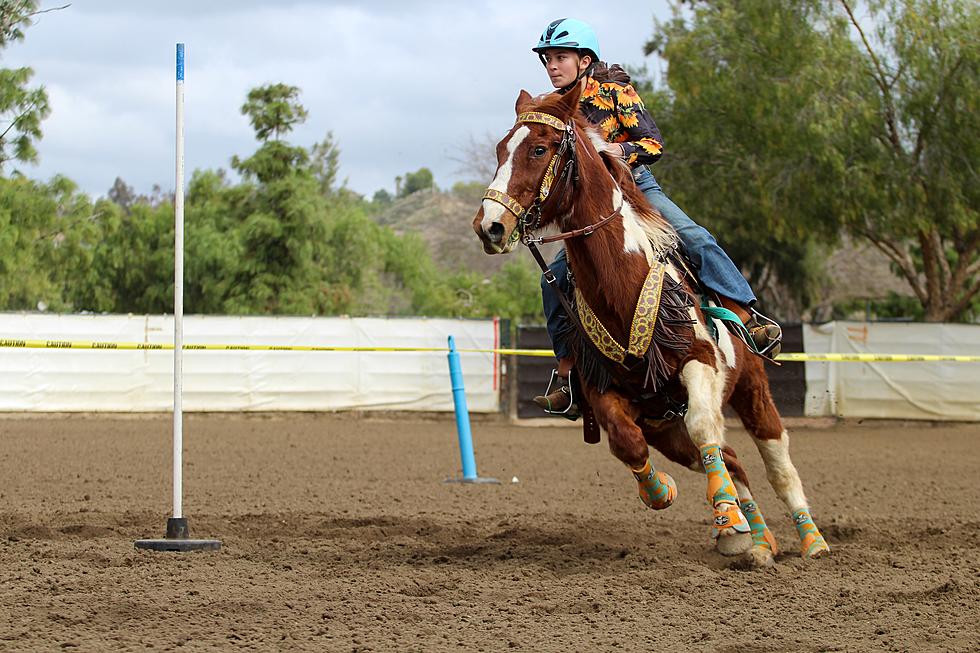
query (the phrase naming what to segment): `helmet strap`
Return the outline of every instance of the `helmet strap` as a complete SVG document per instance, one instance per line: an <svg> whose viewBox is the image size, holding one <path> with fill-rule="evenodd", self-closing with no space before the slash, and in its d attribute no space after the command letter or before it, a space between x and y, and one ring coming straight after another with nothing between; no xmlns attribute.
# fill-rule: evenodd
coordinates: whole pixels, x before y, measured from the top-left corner
<svg viewBox="0 0 980 653"><path fill-rule="evenodd" d="M565 86L558 89L559 94L563 95L573 88L585 77L587 77L591 74L595 67L597 62L591 52L589 56L594 60L583 71L578 74L574 81ZM547 66L546 60L543 54L538 53L540 59L543 65ZM578 55L581 59L581 54Z"/></svg>
<svg viewBox="0 0 980 653"><path fill-rule="evenodd" d="M580 73L573 82L564 87L563 87L558 90L559 94L563 95L572 89L581 82L581 80L589 75L593 69L594 65L590 65L588 68Z"/></svg>

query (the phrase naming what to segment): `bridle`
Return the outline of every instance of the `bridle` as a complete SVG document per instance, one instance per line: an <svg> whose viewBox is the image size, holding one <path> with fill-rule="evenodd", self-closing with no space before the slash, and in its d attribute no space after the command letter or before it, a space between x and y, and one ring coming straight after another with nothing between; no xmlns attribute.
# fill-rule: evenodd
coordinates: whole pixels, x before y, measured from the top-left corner
<svg viewBox="0 0 980 653"><path fill-rule="evenodd" d="M547 265L537 245L589 235L599 228L621 215L622 203L609 215L595 223L582 228L547 237L534 237L533 232L540 224L542 209L549 198L558 195L557 188L564 192L578 181L578 175L574 124L571 119L566 123L555 117L541 112L529 111L518 114L515 124L530 123L541 123L552 127L562 132L562 140L556 153L550 161L540 184L538 195L529 207L525 208L516 200L503 192L488 187L483 198L499 203L517 217L518 225L509 238L508 244L519 239L526 245L542 272L543 278L555 293L569 320L583 337L588 338L588 334L579 317L577 312L563 292L554 273ZM558 167L567 152L568 157L559 174Z"/></svg>
<svg viewBox="0 0 980 653"><path fill-rule="evenodd" d="M539 226L544 206L549 197L559 196L558 189L565 193L571 185L578 183L578 167L576 153L576 136L572 120L565 122L552 115L535 111L529 111L518 114L515 124L530 123L540 123L554 128L562 133L562 139L556 152L549 163L542 178L537 196L529 207L525 207L514 198L499 190L488 188L483 195L483 199L488 199L502 205L517 218L518 226L511 234L508 244L519 239L528 246L559 241L589 235L599 228L621 215L621 206L617 208L609 215L597 222L582 228L545 237L535 237L534 232ZM566 153L567 158L559 173L559 167Z"/></svg>

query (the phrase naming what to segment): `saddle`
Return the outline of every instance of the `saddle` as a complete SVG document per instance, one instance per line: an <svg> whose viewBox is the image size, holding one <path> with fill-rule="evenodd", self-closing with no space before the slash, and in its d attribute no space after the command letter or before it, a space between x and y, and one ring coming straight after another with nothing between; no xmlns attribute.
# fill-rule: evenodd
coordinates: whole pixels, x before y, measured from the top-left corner
<svg viewBox="0 0 980 653"><path fill-rule="evenodd" d="M599 427L592 408L581 391L583 378L604 393L613 383L635 403L643 403L644 411L641 417L647 424L661 425L683 416L687 413L686 393L665 362L666 352L681 353L690 348L693 326L689 311L695 299L681 285L665 273L667 262L655 260L641 290L626 346L615 340L576 288L573 276L569 270L570 289L566 297L576 311L581 331L570 322L558 335L569 339L576 363L569 385L583 417L583 436L586 443L594 444L600 441ZM717 343L719 335L713 319L718 319L754 353L759 354L752 337L735 314L723 308L711 305L707 290L692 271L692 267L682 254L675 249L667 259L684 272L696 290L700 290L702 310L708 319L708 326ZM643 378L641 386L631 379Z"/></svg>

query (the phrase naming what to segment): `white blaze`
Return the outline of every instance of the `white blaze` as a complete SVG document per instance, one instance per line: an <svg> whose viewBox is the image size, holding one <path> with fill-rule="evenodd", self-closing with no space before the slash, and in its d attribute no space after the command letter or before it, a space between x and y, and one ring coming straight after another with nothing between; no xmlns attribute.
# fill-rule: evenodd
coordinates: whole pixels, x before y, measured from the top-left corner
<svg viewBox="0 0 980 653"><path fill-rule="evenodd" d="M523 125L515 131L506 146L507 157L504 163L499 167L496 175L488 188L506 193L508 188L513 170L513 163L514 153L530 132L529 126ZM482 203L484 212L484 217L481 222L481 227L485 233L489 233L489 227L495 222L499 222L507 209L499 203L485 198Z"/></svg>

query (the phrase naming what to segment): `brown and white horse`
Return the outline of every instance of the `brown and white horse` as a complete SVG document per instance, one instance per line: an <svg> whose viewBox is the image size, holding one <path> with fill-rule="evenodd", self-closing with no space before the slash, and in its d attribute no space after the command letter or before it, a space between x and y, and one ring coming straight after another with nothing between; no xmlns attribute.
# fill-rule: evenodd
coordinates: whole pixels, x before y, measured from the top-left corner
<svg viewBox="0 0 980 653"><path fill-rule="evenodd" d="M717 343L684 271L671 254L678 236L639 192L626 165L598 153L603 139L577 112L581 87L562 95L552 94L536 100L523 90L516 102L517 122L497 146L498 169L472 225L488 254L509 254L521 239L534 250L535 229L563 232L551 238L566 240L567 259L576 281L575 307L565 302L579 328L571 337L583 398L607 436L611 453L630 468L638 483L641 499L652 509L670 506L677 491L671 477L653 468L647 446L653 446L670 460L706 474L718 551L729 556L748 552L747 560L754 565L771 564L777 546L750 492L748 479L733 450L725 445L722 406L730 403L751 435L765 463L769 481L790 512L799 533L803 557L816 557L830 550L812 520L799 476L790 458L787 435L771 397L763 362L716 320ZM683 404L688 408L681 419L672 417Z"/></svg>

